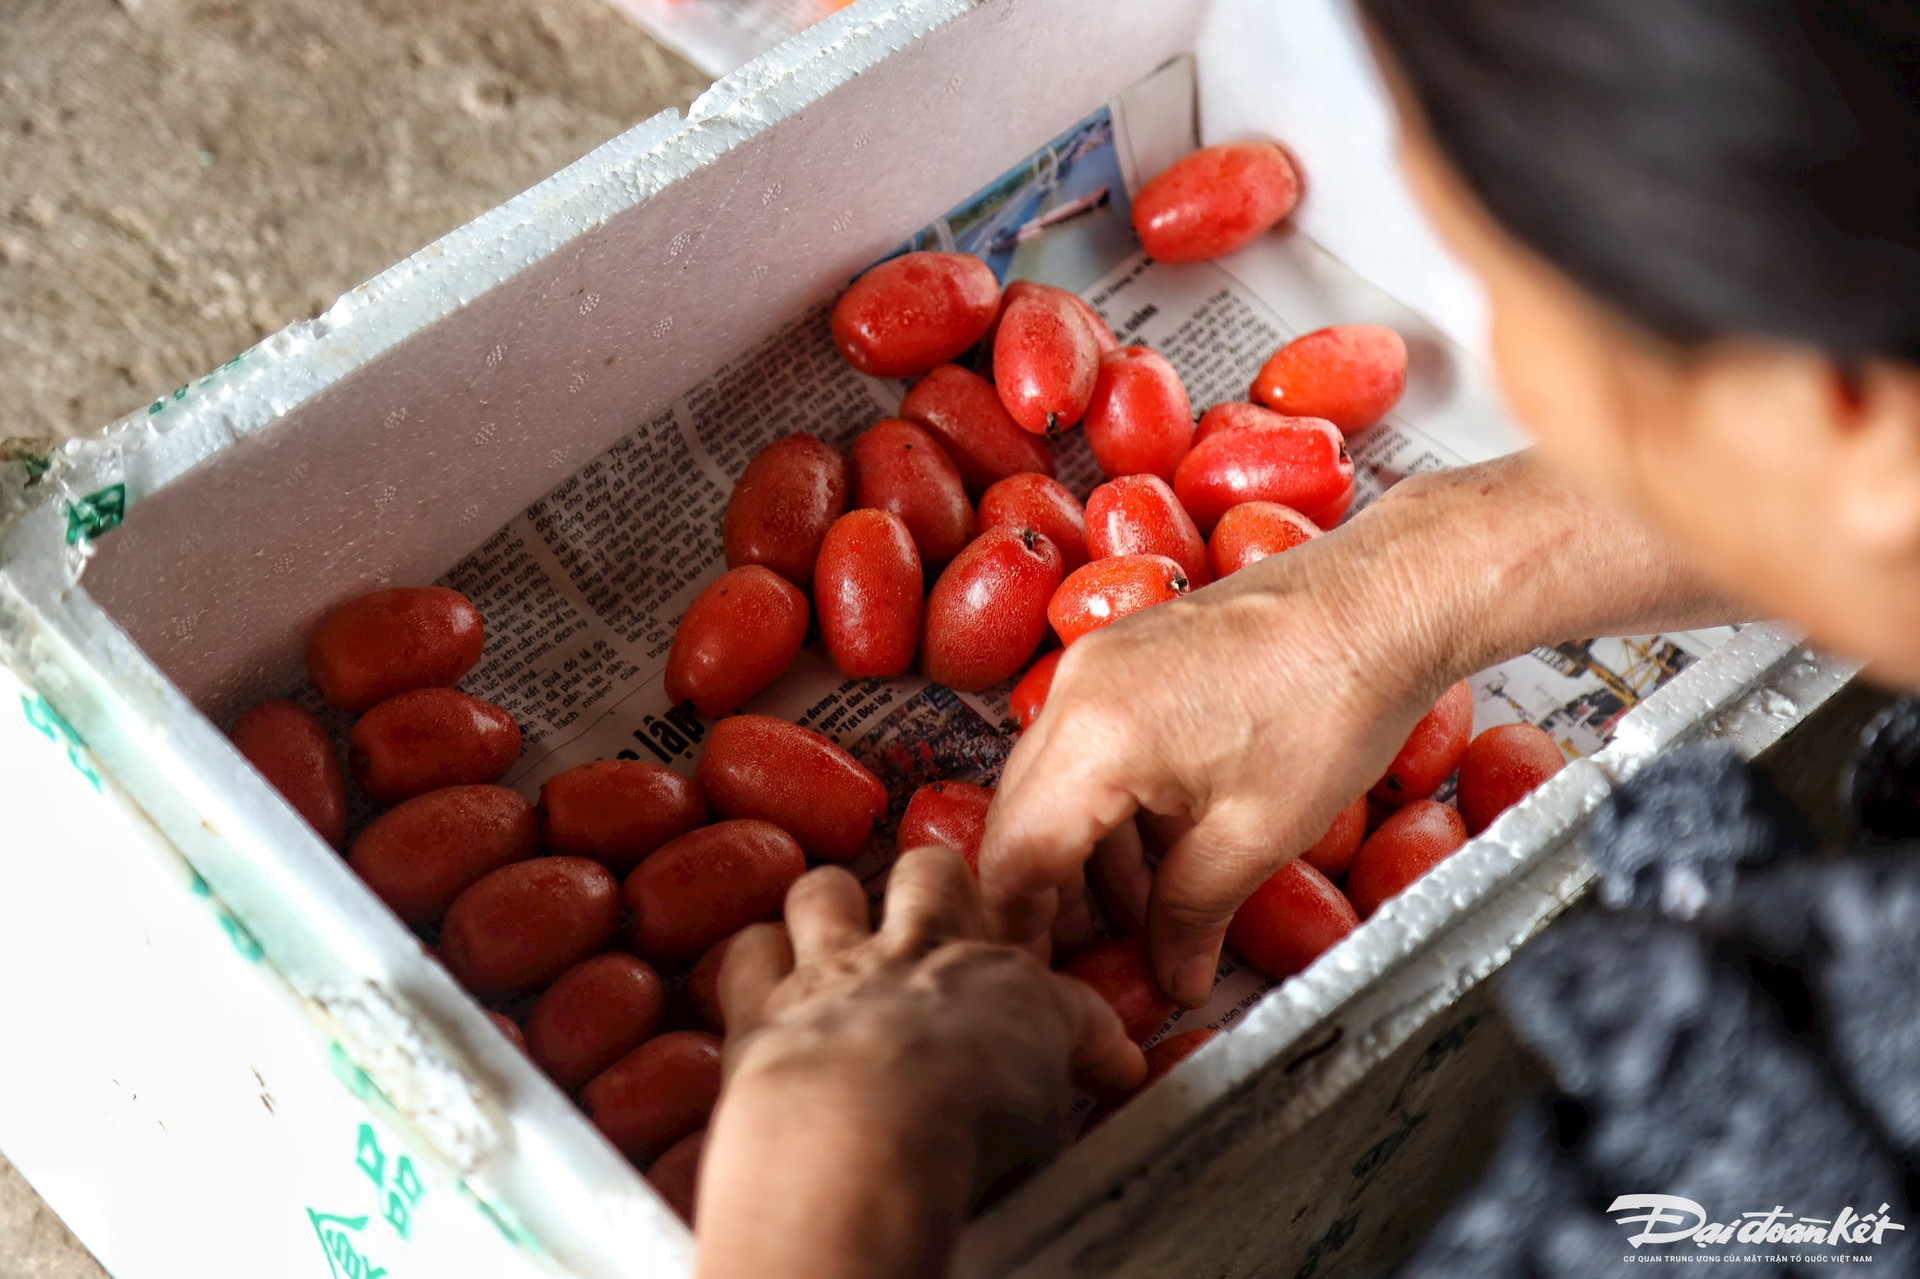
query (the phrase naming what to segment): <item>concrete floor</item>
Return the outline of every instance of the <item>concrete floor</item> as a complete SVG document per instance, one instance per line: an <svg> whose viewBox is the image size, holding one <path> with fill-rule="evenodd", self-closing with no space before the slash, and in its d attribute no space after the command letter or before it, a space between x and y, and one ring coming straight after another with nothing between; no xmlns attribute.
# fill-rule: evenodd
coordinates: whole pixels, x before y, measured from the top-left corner
<svg viewBox="0 0 1920 1279"><path fill-rule="evenodd" d="M9 390L0 412L0 439L88 434L287 324L317 314L348 288L666 106L685 107L708 80L599 0L0 0L0 376ZM89 1279L104 1273L2 1157L0 1161L0 1279Z"/></svg>

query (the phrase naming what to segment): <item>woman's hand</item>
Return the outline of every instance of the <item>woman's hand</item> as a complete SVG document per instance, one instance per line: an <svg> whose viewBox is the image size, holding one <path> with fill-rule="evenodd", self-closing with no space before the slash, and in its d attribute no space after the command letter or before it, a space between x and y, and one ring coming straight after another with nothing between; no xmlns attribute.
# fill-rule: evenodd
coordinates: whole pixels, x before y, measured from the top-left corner
<svg viewBox="0 0 1920 1279"><path fill-rule="evenodd" d="M778 1275L802 1279L941 1274L953 1234L975 1196L1048 1153L1061 1141L1076 1068L1109 1088L1131 1089L1144 1077L1145 1063L1111 1009L1089 987L1053 973L1024 950L988 941L976 883L957 853L931 848L908 851L891 870L882 928L870 931L867 897L855 878L839 867L817 868L799 881L786 898L786 929L762 924L742 933L729 949L719 986L727 1023L726 1086L705 1148L699 1196L700 1275L707 1279Z"/></svg>

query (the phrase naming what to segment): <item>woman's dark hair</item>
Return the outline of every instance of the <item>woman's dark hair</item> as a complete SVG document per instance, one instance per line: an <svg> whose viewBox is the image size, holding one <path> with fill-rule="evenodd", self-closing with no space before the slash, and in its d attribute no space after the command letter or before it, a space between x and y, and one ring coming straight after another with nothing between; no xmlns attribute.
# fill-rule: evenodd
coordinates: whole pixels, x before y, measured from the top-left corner
<svg viewBox="0 0 1920 1279"><path fill-rule="evenodd" d="M1438 145L1500 223L1595 294L1658 334L1690 346L1721 335L1755 334L1812 344L1844 360L1878 354L1920 364L1920 3L1915 0L1361 0L1361 7L1398 66Z"/></svg>

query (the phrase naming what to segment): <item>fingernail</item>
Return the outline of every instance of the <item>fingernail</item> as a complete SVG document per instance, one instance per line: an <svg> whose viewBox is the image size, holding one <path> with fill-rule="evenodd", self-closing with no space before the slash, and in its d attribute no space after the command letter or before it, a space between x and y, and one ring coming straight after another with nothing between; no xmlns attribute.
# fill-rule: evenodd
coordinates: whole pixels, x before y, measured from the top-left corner
<svg viewBox="0 0 1920 1279"><path fill-rule="evenodd" d="M1201 953L1182 961L1175 968L1171 993L1177 1002L1188 1008L1198 1008L1206 1003L1211 994L1216 970L1215 960Z"/></svg>

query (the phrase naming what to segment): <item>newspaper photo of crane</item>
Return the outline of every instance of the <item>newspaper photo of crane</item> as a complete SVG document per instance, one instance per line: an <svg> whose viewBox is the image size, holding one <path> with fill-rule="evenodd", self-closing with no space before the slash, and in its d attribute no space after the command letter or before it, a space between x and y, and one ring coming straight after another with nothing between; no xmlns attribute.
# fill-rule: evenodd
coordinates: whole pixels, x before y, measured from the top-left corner
<svg viewBox="0 0 1920 1279"><path fill-rule="evenodd" d="M1474 676L1476 733L1501 722L1527 721L1543 728L1571 758L1589 754L1606 744L1620 718L1693 661L1704 643L1687 643L1695 637L1659 635L1575 641L1540 649Z"/></svg>

